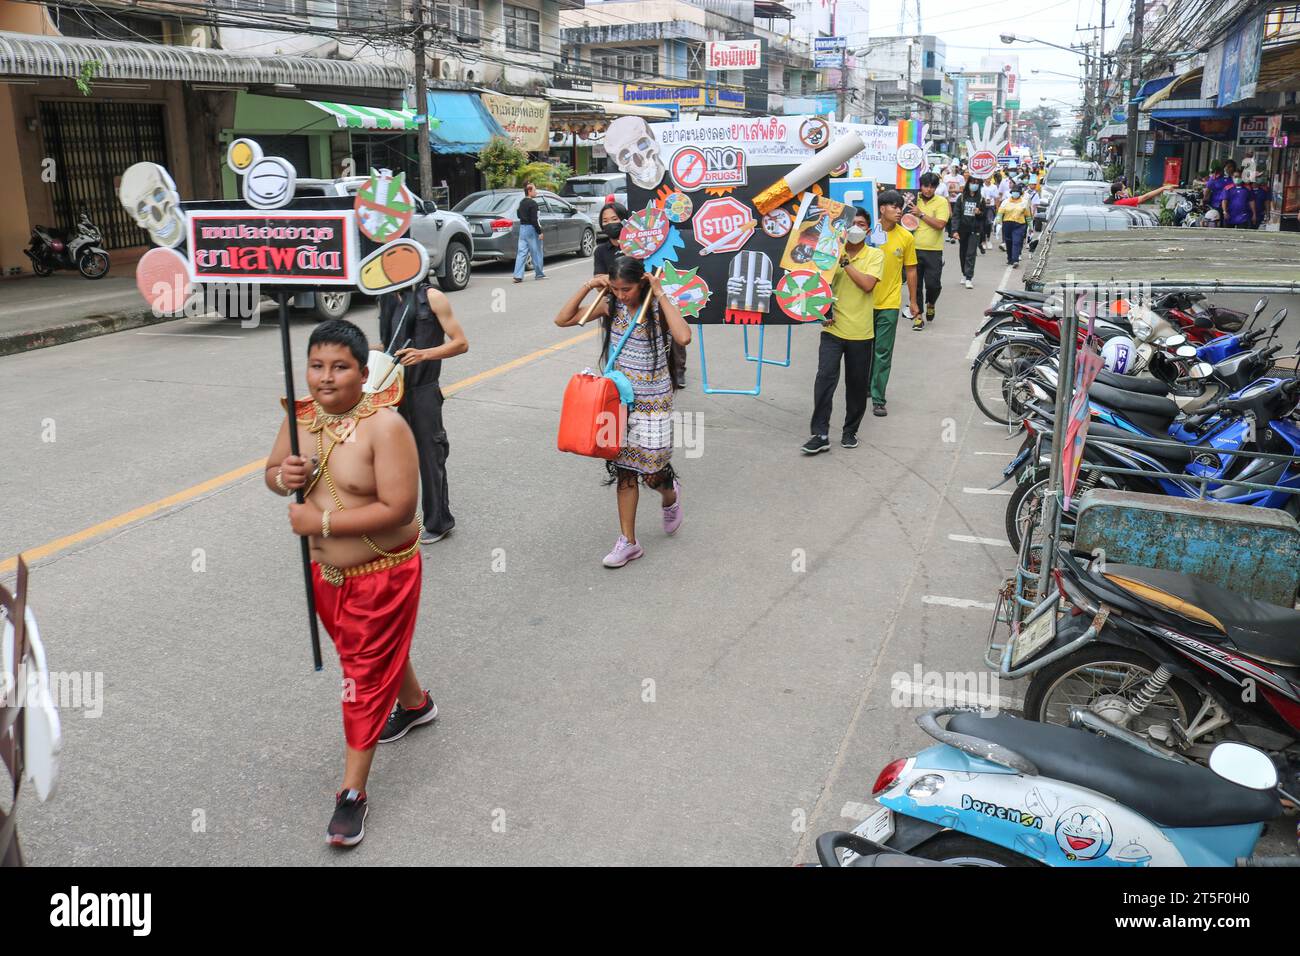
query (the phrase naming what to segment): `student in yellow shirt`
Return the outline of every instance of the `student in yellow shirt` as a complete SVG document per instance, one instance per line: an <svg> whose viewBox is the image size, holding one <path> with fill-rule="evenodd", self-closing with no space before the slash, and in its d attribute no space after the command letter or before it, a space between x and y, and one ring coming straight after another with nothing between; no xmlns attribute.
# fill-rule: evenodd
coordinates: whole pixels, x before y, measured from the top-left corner
<svg viewBox="0 0 1300 956"><path fill-rule="evenodd" d="M874 416L886 416L886 390L892 363L892 354L902 298L902 288L905 274L914 326L924 327L917 295L917 258L913 234L900 225L904 204L903 196L895 190L885 190L877 200L881 224L887 239L880 247L885 259L884 274L873 296L873 319L875 335L871 390Z"/></svg>
<svg viewBox="0 0 1300 956"><path fill-rule="evenodd" d="M1003 225L1003 239L1006 247L1008 262L1013 268L1018 268L1028 220L1032 217L1032 207L1029 201L1023 194L1021 184L1017 183L1011 187L1010 195L999 206L998 213Z"/></svg>
<svg viewBox="0 0 1300 956"><path fill-rule="evenodd" d="M866 243L870 222L870 214L859 208L847 233L847 244L832 284L835 300L833 310L823 322L823 331L820 337L818 367L814 388L814 408L811 423L811 437L801 448L804 454L811 455L830 450L829 433L834 394L839 382L841 360L844 366L846 408L841 440L842 448L858 447L857 431L865 414L871 385L874 341L873 292L884 272L884 253Z"/></svg>
<svg viewBox="0 0 1300 956"><path fill-rule="evenodd" d="M946 197L935 195L941 180L936 173L928 172L920 177L920 198L908 209L920 220L914 235L917 263L917 297L925 304L925 320L931 322L935 319L935 307L941 291L943 264L944 233L951 214L951 206ZM925 327L918 315L913 322L914 331Z"/></svg>

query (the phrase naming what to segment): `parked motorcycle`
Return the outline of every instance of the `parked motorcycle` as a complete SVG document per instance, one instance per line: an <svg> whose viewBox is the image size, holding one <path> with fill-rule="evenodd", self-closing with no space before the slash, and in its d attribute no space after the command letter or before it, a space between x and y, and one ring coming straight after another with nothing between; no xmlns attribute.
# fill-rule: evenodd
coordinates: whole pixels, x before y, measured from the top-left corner
<svg viewBox="0 0 1300 956"><path fill-rule="evenodd" d="M107 274L111 264L109 254L102 246L102 235L84 210L79 215L76 227L72 234L38 225L33 227L29 244L24 251L31 261L34 273L45 278L55 271L76 269L87 279L99 279Z"/></svg>
<svg viewBox="0 0 1300 956"><path fill-rule="evenodd" d="M1077 554L1062 553L1054 571L1058 591L1072 607L1072 617L1063 618L1053 634L1045 625L1040 646L1017 649L1019 673L1033 669L1023 708L1028 719L1054 723L1068 722L1070 708L1083 708L1162 751L1201 761L1208 760L1216 741L1231 737L1300 763L1300 612L1227 591L1199 578L1170 571L1088 560Z"/></svg>
<svg viewBox="0 0 1300 956"><path fill-rule="evenodd" d="M1266 823L1282 815L1280 796L1295 800L1280 784L1276 768L1266 754L1238 742L1221 742L1212 751L1207 768L1157 755L1127 735L1099 736L1081 728L1102 724L1092 714L1076 711L1078 727L1064 727L963 708L944 708L921 715L916 723L939 744L887 765L872 789L881 808L852 831L856 842L836 833L817 840L819 857L824 865L858 866L864 849L966 866L1177 866L1300 865L1300 858L1266 859L1251 858Z"/></svg>

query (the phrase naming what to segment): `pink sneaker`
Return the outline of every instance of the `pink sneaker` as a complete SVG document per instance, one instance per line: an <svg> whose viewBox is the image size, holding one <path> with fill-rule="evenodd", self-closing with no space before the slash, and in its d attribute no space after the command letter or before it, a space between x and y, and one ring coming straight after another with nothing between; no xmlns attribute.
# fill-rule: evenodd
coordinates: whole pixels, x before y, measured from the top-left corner
<svg viewBox="0 0 1300 956"><path fill-rule="evenodd" d="M643 556L644 552L639 544L628 542L625 536L620 535L613 549L603 560L604 566L608 568L620 568L631 561Z"/></svg>
<svg viewBox="0 0 1300 956"><path fill-rule="evenodd" d="M674 479L674 490L677 496L672 506L663 507L663 523L665 534L670 535L675 533L681 525L683 519L680 484Z"/></svg>

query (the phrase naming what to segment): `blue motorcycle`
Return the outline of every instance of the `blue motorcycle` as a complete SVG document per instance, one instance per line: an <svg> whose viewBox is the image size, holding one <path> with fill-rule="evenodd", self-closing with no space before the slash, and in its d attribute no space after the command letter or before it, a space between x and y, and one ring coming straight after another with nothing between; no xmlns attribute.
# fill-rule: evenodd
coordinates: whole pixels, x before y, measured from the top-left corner
<svg viewBox="0 0 1300 956"><path fill-rule="evenodd" d="M916 722L939 744L885 766L872 789L880 808L851 832L826 834L816 842L820 861L827 866L899 865L896 856L968 866L1135 867L1168 866L1300 865L1300 858L1251 859L1266 823L1283 815L1279 795L1295 801L1279 784L1277 769L1266 753L1236 742L1220 742L1210 754L1209 768L1159 755L1138 738L1085 711L1074 711L1075 726L1065 727L964 708L945 708L924 713ZM1104 731L1101 737L1082 727Z"/></svg>

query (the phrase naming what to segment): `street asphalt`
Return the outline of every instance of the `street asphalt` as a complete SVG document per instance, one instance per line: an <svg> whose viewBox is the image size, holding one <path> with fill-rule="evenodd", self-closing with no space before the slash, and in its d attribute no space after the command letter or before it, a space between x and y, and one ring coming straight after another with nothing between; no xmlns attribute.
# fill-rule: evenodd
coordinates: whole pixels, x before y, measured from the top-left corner
<svg viewBox="0 0 1300 956"><path fill-rule="evenodd" d="M646 557L614 572L599 563L618 533L613 496L599 463L556 452L554 438L562 392L571 374L596 364L598 343L590 331L558 330L551 321L560 304L590 272L589 259L548 262L548 280L515 286L503 267L477 269L469 288L450 297L471 349L443 365L454 535L424 550L425 578L412 661L440 707L439 721L379 750L369 785L371 808L364 844L344 853L323 844L342 765L338 661L323 631L324 672L312 671L298 545L288 528L285 503L262 488L259 471L212 483L266 455L283 412L277 326L186 319L0 359L0 412L9 423L0 558L54 544L35 560L29 593L54 671L102 674L103 700L62 713L65 739L58 792L44 805L25 790L17 810L24 850L33 864L465 864L782 865L811 860L817 834L858 822L883 765L929 744L901 690L933 671L987 680L983 659L995 593L1014 563L1002 529L1006 495L986 493L1020 442L982 419L970 399L968 347L1006 264L995 250L979 259L975 290L964 290L950 244L938 320L921 334L899 328L887 418L866 417L857 450L838 446L844 392L837 395L831 453L805 458L818 331L794 328L791 367L765 366L760 396L704 395L698 342L691 345L687 388L675 398L703 445L675 451L686 521L672 540L662 534L656 502L644 495L638 528ZM714 387L751 388L757 366L743 359L740 329L709 327L704 334ZM308 319L292 326L300 395ZM785 329L768 330L766 355L784 358ZM365 306L350 316L375 336L375 309ZM1014 705L1024 690L1007 682L992 690Z"/></svg>

